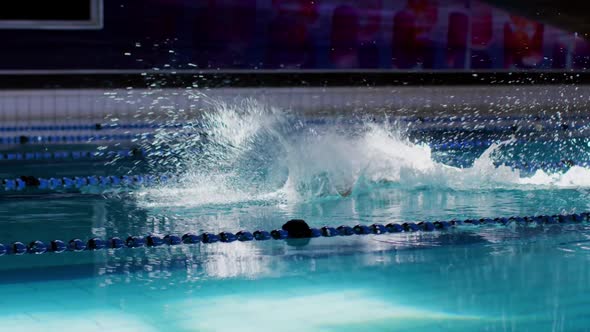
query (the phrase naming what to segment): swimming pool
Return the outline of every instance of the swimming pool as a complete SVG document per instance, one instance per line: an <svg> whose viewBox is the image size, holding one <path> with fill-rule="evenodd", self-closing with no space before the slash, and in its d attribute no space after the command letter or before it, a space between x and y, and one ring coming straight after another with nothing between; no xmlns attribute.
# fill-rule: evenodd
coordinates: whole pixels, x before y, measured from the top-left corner
<svg viewBox="0 0 590 332"><path fill-rule="evenodd" d="M42 241L101 238L177 234L195 234L279 229L289 219L302 218L314 228L430 221L456 221L453 226L439 230L311 238L307 240L259 240L175 245L42 254L4 255L0 278L0 325L12 331L94 331L235 331L414 331L453 330L569 331L587 329L588 253L589 223L556 218L492 220L497 217L579 214L588 210L589 150L584 117L510 118L490 124L484 115L467 120L438 117L402 118L361 114L339 117L306 118L255 100L225 102L216 100L199 118L175 112L139 125L115 117L90 129L99 132L78 134L79 128L31 128L49 133L29 136L17 145L7 139L1 161L5 190L0 197L2 243ZM483 224L459 222L487 218ZM21 177L24 184L9 181Z"/></svg>

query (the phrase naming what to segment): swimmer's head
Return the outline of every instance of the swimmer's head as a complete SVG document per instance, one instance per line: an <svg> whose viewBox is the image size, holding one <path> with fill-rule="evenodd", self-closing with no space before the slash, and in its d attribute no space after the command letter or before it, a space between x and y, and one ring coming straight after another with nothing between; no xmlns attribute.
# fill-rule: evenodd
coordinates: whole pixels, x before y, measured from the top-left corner
<svg viewBox="0 0 590 332"><path fill-rule="evenodd" d="M282 229L288 232L290 238L311 238L311 230L308 224L304 220L298 219L290 220L282 226Z"/></svg>

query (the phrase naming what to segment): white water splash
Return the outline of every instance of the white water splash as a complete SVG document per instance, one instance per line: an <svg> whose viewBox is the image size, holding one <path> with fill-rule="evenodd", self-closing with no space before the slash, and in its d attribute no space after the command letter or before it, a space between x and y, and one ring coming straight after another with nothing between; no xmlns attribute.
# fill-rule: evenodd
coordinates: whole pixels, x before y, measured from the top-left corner
<svg viewBox="0 0 590 332"><path fill-rule="evenodd" d="M359 194L377 186L387 186L404 190L420 188L451 190L490 190L505 189L532 190L540 188L567 188L590 187L590 169L574 166L568 172L547 174L541 170L527 178L518 171L506 166L494 166L493 157L504 143L491 145L469 168L453 167L434 161L431 150L428 146L414 144L401 136L397 130L385 124L368 123L357 126L324 125L320 127L306 126L282 112L249 100L237 104L213 103L211 110L205 113L199 127L183 128L183 136L176 132L160 131L155 143L169 148L178 159L165 159L159 163L179 176L181 181L161 187L145 189L137 193L140 201L149 206L195 206L213 204L232 204L251 201L273 203L312 200L321 197L336 198ZM193 152L197 146L204 150L199 153ZM207 142L203 142L200 132L204 132Z"/></svg>
<svg viewBox="0 0 590 332"><path fill-rule="evenodd" d="M571 188L590 188L590 169L578 166L574 166L564 173L547 173L543 171L537 171L533 176L519 179L518 183L544 187Z"/></svg>

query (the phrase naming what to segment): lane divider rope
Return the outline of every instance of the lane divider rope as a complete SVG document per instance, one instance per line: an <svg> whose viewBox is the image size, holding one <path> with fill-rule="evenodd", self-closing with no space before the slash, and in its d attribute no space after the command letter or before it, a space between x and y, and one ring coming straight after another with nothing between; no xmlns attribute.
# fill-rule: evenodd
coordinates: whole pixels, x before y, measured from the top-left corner
<svg viewBox="0 0 590 332"><path fill-rule="evenodd" d="M57 144L55 143L68 144L83 143L105 141L131 141L139 138L144 139L152 139L156 136L152 133L129 133L125 134L83 135L33 135L3 136L0 137L0 145L33 144ZM439 143L434 143L430 144L431 148L440 150L473 147L487 147L499 140L481 139L472 139L474 140L455 141L451 141ZM531 143L530 139L520 139L514 142L520 144Z"/></svg>
<svg viewBox="0 0 590 332"><path fill-rule="evenodd" d="M493 120L494 123L490 123L486 125L486 129L510 129L519 126L528 125L530 120L534 122L531 127L538 124L542 125L546 128L567 130L568 129L578 129L584 127L590 118L586 115L576 115L561 119L556 119L549 116L512 115L510 116L466 116L435 117L411 116L390 119L393 121L402 121L408 123L433 124L433 125L461 123L466 121L477 122L482 122ZM188 126L195 127L199 127L200 123L92 123L88 124L24 125L0 126L0 132L52 131L89 131L124 129L139 129L180 128ZM328 124L333 122L332 120L320 119L308 119L306 122L310 124ZM360 120L352 120L351 123L358 123ZM499 124L500 121L509 122L506 124ZM576 121L582 125L575 125ZM519 121L518 125L515 121Z"/></svg>
<svg viewBox="0 0 590 332"><path fill-rule="evenodd" d="M93 131L97 132L103 130L133 130L146 129L150 130L163 129L177 129L189 126L196 128L202 127L197 123L148 124L103 124L81 125L60 125L16 126L0 127L0 133L6 132L11 133L23 133L17 136L0 136L0 145L23 144L29 143L34 144L63 143L69 144L74 143L82 143L90 141L119 141L132 140L138 138L150 139L154 137L154 133L96 134L73 134L69 133L62 135L32 135L26 132L35 131ZM526 131L539 131L534 125L510 124L506 125L490 124L482 128L488 132L513 132L517 130ZM476 147L489 145L494 141L486 140L473 140L473 142L447 142L434 144L433 148L442 149L468 147ZM542 130L560 130L564 131L588 128L586 121L580 125L568 124L557 121L553 123L542 125ZM432 122L431 119L420 118L416 119L401 119L405 122L410 122L440 124L445 121ZM419 132L428 132L439 131L441 127L427 127L425 128L410 128L410 131ZM329 124L330 120L308 120L307 123L320 125ZM456 128L445 128L445 131L454 131L461 132L466 131L461 127ZM457 119L447 121L452 124Z"/></svg>
<svg viewBox="0 0 590 332"><path fill-rule="evenodd" d="M51 190L77 189L90 186L94 186L104 188L115 188L119 187L149 185L166 183L175 177L171 175L162 174L158 175L151 175L134 175L112 176L97 176L93 175L89 176L65 177L57 178L42 178L30 176L23 176L13 179L6 179L2 180L2 185L5 191L18 191L28 189Z"/></svg>
<svg viewBox="0 0 590 332"><path fill-rule="evenodd" d="M144 175L110 175L100 176L96 175L68 177L54 177L46 178L30 176L21 176L17 178L9 178L0 180L0 184L5 191L21 191L27 189L50 190L58 190L77 189L90 186L94 186L104 188L115 188L129 186L161 184L166 183L176 178L173 174L156 174L154 175L146 174ZM501 165L530 172L541 169L546 170L554 170L563 171L568 169L575 165L586 167L590 167L590 161L583 161L579 162L567 160L569 161L529 163L531 162L504 162L496 163L496 166ZM138 155L145 156L146 152L141 150L132 150L128 151L120 151L114 153L119 156L129 157ZM70 155L75 159L80 159L82 155L78 156L74 151L72 155L66 154L60 155L63 159ZM37 155L26 154L25 159L37 157ZM152 154L157 156L159 151ZM83 155L93 157L90 154Z"/></svg>
<svg viewBox="0 0 590 332"><path fill-rule="evenodd" d="M256 241L275 240L302 239L302 237L291 238L288 231L279 228L271 231L257 230L253 232L245 231L240 231L236 233L222 232L217 234L206 232L201 234L187 233L181 236L170 234L163 236L152 234L145 236L128 236L125 240L118 237L113 237L107 240L97 237L84 241L79 238L75 238L67 242L60 240L53 240L47 244L39 240L32 241L27 244L17 241L8 245L0 244L0 256L9 255L41 254L50 253L79 252L112 249L171 246L175 246L183 244L210 244L219 242L223 243ZM521 224L532 224L545 225L589 222L590 218L590 212L577 214L557 215L545 215L521 217L469 219L465 220L433 221L396 223L348 226L344 225L336 227L326 226L319 228L311 228L309 238L362 235L378 235L396 233L406 233L444 231L460 225L473 225L490 224L507 225L512 223Z"/></svg>
<svg viewBox="0 0 590 332"><path fill-rule="evenodd" d="M97 150L89 151L56 151L16 152L0 153L0 161L19 161L26 160L24 161L53 160L69 160L114 158L115 157L123 158L128 157L144 157L147 153L142 149L135 148L133 149L110 151L95 151Z"/></svg>
<svg viewBox="0 0 590 332"><path fill-rule="evenodd" d="M128 123L124 124L112 123L103 124L99 123L93 124L63 125L48 125L10 126L0 126L0 132L15 132L38 131L80 131L97 130L130 129L146 129L169 128L180 128L190 124L165 124L143 123Z"/></svg>
<svg viewBox="0 0 590 332"><path fill-rule="evenodd" d="M129 141L140 138L145 139L150 139L154 138L154 134L148 133L137 133L135 134L121 134L99 135L49 135L51 136L43 135L25 135L5 137L0 137L0 145L29 144L52 144L61 143L65 144L94 142L103 141Z"/></svg>
<svg viewBox="0 0 590 332"><path fill-rule="evenodd" d="M5 161L29 161L52 160L57 161L80 160L95 160L119 158L139 158L165 156L167 152L157 150L147 151L141 148L132 148L130 149L111 151L56 151L12 152L0 153L0 162ZM565 160L552 162L542 161L537 162L513 161L498 162L495 166L503 165L523 170L532 171L540 169L551 170L563 170L575 165L586 167L590 167L590 161ZM491 146L492 140L486 143L474 143L473 147L483 147L489 143ZM453 146L447 145L447 148L452 149L459 144ZM462 143L461 147L466 147L470 144ZM195 149L195 153L201 152ZM466 163L463 167L468 166Z"/></svg>
<svg viewBox="0 0 590 332"><path fill-rule="evenodd" d="M447 141L440 143L430 143L429 145L432 149L439 150L455 149L464 148L486 148L500 141L499 139L468 139L470 140L454 141ZM516 139L513 144L524 144L531 143L546 142L553 141L552 139L538 140L533 141L530 139Z"/></svg>

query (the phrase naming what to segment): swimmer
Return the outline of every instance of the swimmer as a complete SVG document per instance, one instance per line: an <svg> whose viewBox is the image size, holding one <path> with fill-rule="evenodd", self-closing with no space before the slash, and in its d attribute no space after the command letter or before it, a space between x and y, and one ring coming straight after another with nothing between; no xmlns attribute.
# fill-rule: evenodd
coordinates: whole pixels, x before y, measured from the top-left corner
<svg viewBox="0 0 590 332"><path fill-rule="evenodd" d="M298 219L290 220L282 226L282 229L288 232L290 238L307 238L311 237L311 230L308 224L304 220Z"/></svg>
<svg viewBox="0 0 590 332"><path fill-rule="evenodd" d="M310 243L309 242L311 237L311 230L308 224L304 220L298 219L290 220L282 226L282 229L288 232L289 237L286 241L287 245L297 247L303 247Z"/></svg>

